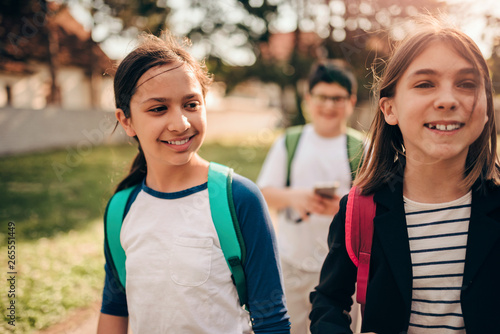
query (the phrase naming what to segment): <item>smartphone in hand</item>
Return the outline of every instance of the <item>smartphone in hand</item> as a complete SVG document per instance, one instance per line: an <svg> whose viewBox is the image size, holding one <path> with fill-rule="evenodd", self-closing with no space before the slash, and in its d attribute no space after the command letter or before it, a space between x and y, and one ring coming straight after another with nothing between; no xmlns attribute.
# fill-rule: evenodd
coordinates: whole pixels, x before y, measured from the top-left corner
<svg viewBox="0 0 500 334"><path fill-rule="evenodd" d="M314 188L314 193L322 197L330 199L334 197L336 192L338 188L338 182L333 182L335 183L325 183L317 184Z"/></svg>

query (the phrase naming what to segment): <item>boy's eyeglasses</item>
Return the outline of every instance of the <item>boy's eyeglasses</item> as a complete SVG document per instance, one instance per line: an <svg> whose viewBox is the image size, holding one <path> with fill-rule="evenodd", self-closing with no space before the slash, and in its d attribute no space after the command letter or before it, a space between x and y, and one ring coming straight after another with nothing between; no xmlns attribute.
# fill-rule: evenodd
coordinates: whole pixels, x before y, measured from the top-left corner
<svg viewBox="0 0 500 334"><path fill-rule="evenodd" d="M349 96L330 96L319 94L314 94L312 95L311 95L314 102L318 104L325 104L329 101L333 102L334 105L339 107L344 106L346 102L349 98Z"/></svg>

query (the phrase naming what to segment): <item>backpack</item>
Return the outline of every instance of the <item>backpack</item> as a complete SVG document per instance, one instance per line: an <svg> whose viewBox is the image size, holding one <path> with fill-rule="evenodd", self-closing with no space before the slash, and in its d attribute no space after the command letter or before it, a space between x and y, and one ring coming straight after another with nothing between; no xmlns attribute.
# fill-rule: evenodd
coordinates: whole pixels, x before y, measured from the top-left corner
<svg viewBox="0 0 500 334"><path fill-rule="evenodd" d="M348 199L346 208L345 229L345 241L348 254L352 262L357 268L357 285L356 300L361 306L362 312L364 312L364 307L366 303L366 295L369 276L370 262L374 228L373 222L376 212L376 206L373 200L373 194L366 196L361 195L358 188L353 186L348 195Z"/></svg>
<svg viewBox="0 0 500 334"><path fill-rule="evenodd" d="M246 280L242 265L245 259L246 253L244 242L236 214L232 193L232 180L233 170L225 166L211 162L209 166L208 179L208 190L211 213L224 256L231 272L233 281L236 287L241 306L247 304L248 299L246 287ZM120 191L113 195L106 208L104 223L105 231L105 251L108 255L110 268L115 276L119 278L119 288L125 292L126 275L125 262L126 256L120 242L120 234L126 208L133 195L140 190L141 184Z"/></svg>
<svg viewBox="0 0 500 334"><path fill-rule="evenodd" d="M362 133L351 128L347 128L347 150L351 173L351 179L354 180L357 173L358 168L362 162L363 158L363 148L364 138ZM290 186L291 164L301 135L303 130L303 125L289 127L285 133L285 144L287 152L287 170L286 187Z"/></svg>

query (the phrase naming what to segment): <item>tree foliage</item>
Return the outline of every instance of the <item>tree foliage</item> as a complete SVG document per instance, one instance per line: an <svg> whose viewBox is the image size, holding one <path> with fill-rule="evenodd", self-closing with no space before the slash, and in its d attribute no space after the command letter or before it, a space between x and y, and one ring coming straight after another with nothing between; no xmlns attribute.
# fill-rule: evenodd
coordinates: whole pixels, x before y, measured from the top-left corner
<svg viewBox="0 0 500 334"><path fill-rule="evenodd" d="M304 121L301 110L301 92L298 83L307 76L310 67L315 60L326 58L342 58L350 64L360 81L360 100L368 98L368 89L363 88L370 85L371 78L369 74L372 61L377 57L384 57L389 49L388 34L392 33L396 39L401 32L397 30L388 31L394 24L420 12L435 12L444 6L439 0L421 0L417 3L411 0L278 0L187 0L175 3L150 0L125 1L121 0L103 0L109 15L119 18L123 23L124 30L134 27L140 31L145 30L158 34L161 29L166 28L190 38L197 55L203 55L210 70L230 89L240 82L251 78L278 84L284 92L287 88L295 92L296 100L295 107L284 111L286 115L298 115L291 118L290 123L300 123ZM281 43L287 39L288 54L276 56L276 50L284 47ZM94 6L94 17L98 18L103 7ZM284 21L287 25L289 36L282 35ZM312 42L305 39L307 34L314 36ZM291 104L282 102L283 108ZM161 23L166 17L166 26Z"/></svg>
<svg viewBox="0 0 500 334"><path fill-rule="evenodd" d="M166 5L166 1L150 0L136 0L132 1L122 0L87 0L85 3L92 16L94 29L100 29L104 31L100 39L104 40L113 35L129 34L133 35L139 32L145 31L156 35L160 35L162 31L166 29L166 19L171 9Z"/></svg>
<svg viewBox="0 0 500 334"><path fill-rule="evenodd" d="M302 122L300 91L298 83L306 77L310 67L315 60L326 58L340 58L349 63L357 76L360 89L357 97L362 100L369 98L369 88L372 83L371 67L375 59L386 57L391 47L390 40L398 40L405 32L404 22L408 17L421 13L447 12L449 8L442 0L323 0L186 0L179 1L158 0L72 0L89 10L93 19L92 28L96 33L94 38L101 41L115 34L134 36L143 31L159 35L162 30L168 29L179 35L190 37L195 55L205 58L210 71L215 74L217 80L225 82L229 90L244 80L251 79L275 83L283 90L293 90L297 96L296 107L291 110L285 110L285 114L293 115L298 111L298 117L290 122ZM35 15L48 5L45 0L20 1L4 0L1 18L0 36L6 36L7 32L18 31L23 27L22 18ZM490 62L495 78L500 75L498 50L500 43L497 37L492 58ZM487 18L489 26L499 26L499 20L488 13L479 13ZM70 4L70 0L61 0ZM5 29L6 22L10 28Z"/></svg>
<svg viewBox="0 0 500 334"><path fill-rule="evenodd" d="M48 63L51 81L47 100L48 104L59 105L61 101L60 93L56 78L57 68L57 58L58 46L56 38L56 33L50 29L50 17L56 14L60 7L49 7L50 3L45 0L28 0L24 1L4 0L2 4L2 10L0 13L0 59L4 59L0 66L0 70L9 72L13 70L12 68L3 68L9 64L17 62L14 66L14 70L25 72L30 72L30 68L25 68L19 69L19 63L26 63L32 59Z"/></svg>

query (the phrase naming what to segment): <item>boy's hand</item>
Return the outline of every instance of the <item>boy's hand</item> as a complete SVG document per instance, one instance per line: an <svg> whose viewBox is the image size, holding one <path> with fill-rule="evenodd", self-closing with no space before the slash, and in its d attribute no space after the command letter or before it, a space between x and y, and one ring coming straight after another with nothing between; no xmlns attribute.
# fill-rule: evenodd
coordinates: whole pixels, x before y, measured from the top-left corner
<svg viewBox="0 0 500 334"><path fill-rule="evenodd" d="M304 221L308 219L313 207L314 203L314 194L311 190L303 189L289 189L289 199L290 207L296 211L300 216L300 221Z"/></svg>
<svg viewBox="0 0 500 334"><path fill-rule="evenodd" d="M333 198L328 198L315 194L313 195L311 212L318 214L325 215L330 215L333 217L338 212L339 208L340 197L336 195L333 196Z"/></svg>

